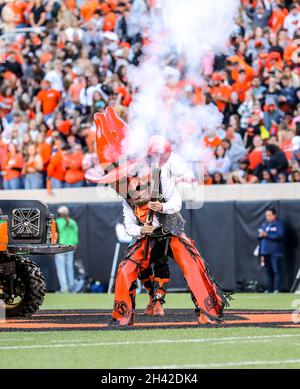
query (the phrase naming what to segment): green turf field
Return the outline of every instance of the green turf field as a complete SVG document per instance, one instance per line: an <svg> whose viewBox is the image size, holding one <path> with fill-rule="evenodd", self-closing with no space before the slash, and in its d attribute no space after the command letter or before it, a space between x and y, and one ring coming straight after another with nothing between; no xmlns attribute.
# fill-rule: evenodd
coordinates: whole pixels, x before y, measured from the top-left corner
<svg viewBox="0 0 300 389"><path fill-rule="evenodd" d="M140 331L66 331L32 332L0 332L0 368L128 368L132 367L217 368L300 368L300 328L208 328L200 327L191 329L160 329ZM42 309L101 309L110 308L112 304L112 297L107 295L72 295L48 294ZM292 309L296 299L300 307L300 296L289 294L268 295L264 294L236 294L230 309ZM167 308L193 308L188 294L168 294ZM147 296L142 295L137 298L138 308L144 308Z"/></svg>

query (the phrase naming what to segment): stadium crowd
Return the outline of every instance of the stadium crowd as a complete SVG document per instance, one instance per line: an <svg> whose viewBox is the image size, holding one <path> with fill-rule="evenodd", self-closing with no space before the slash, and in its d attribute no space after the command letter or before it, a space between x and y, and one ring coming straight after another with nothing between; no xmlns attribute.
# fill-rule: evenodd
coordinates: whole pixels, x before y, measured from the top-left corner
<svg viewBox="0 0 300 389"><path fill-rule="evenodd" d="M139 64L148 37L129 28L132 7L150 9L157 0L0 0L1 23L0 50L0 170L1 174L0 187L6 189L80 187L88 185L84 179L85 171L97 164L95 149L95 129L93 123L93 114L104 110L108 104L115 106L119 114L126 120L129 106L134 92L127 80L128 66ZM205 168L204 181L206 185L218 184L269 183L300 182L300 8L298 0L241 0L240 9L230 40L222 52L216 56L208 54L203 64L202 70L205 83L200 87L189 80L180 79L177 86L184 98L191 104L215 103L224 115L223 126L217 133L202 139L198 146L207 150L203 161Z"/></svg>

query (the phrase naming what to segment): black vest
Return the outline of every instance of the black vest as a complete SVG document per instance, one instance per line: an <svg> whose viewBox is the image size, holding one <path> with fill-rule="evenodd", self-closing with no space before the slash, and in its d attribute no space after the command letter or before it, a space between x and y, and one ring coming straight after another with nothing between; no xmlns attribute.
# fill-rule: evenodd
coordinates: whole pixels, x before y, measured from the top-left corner
<svg viewBox="0 0 300 389"><path fill-rule="evenodd" d="M155 215L161 226L157 227L162 229L164 234L171 234L174 236L180 236L184 231L184 227L186 223L180 212L179 212L172 214L166 214L157 212ZM166 202L162 194L161 183L160 181L159 193L160 191L159 200L162 204ZM138 224L142 226L143 225L137 217L136 217ZM129 204L133 210L134 212L134 206L133 206Z"/></svg>

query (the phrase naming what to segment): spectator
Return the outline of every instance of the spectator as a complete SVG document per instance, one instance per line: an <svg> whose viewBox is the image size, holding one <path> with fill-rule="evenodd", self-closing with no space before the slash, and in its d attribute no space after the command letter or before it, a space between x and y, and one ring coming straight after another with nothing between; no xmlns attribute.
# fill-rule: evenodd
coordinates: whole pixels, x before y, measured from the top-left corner
<svg viewBox="0 0 300 389"><path fill-rule="evenodd" d="M251 88L251 84L250 81L247 80L247 77L245 69L244 70L243 68L238 71L238 77L236 81L232 86L232 90L237 93L239 100L239 101L244 102L246 98L246 92Z"/></svg>
<svg viewBox="0 0 300 389"><path fill-rule="evenodd" d="M248 55L251 55L251 61L256 61L259 55L263 52L268 52L268 51L270 47L268 40L263 36L264 30L260 27L256 27L255 29L254 36L248 43Z"/></svg>
<svg viewBox="0 0 300 389"><path fill-rule="evenodd" d="M97 167L99 164L97 154L96 152L94 143L93 142L89 148L89 152L86 153L83 158L82 163L82 168L84 172L85 173L86 173L90 170L97 168ZM94 186L97 184L89 183L88 181L87 186Z"/></svg>
<svg viewBox="0 0 300 389"><path fill-rule="evenodd" d="M279 94L278 99L280 110L286 113L288 113L292 114L294 111L296 107L297 100L296 89L292 86L292 82L291 78L287 75L284 75L286 76L283 76L281 82L282 84L282 88Z"/></svg>
<svg viewBox="0 0 300 389"><path fill-rule="evenodd" d="M68 151L69 150L69 146L64 146L61 151L59 145L57 149L54 153L47 168L47 176L49 181L50 179L51 187L51 188L55 189L59 189L64 187L64 182L65 174L66 170L64 165L63 164L63 157L62 153L65 147Z"/></svg>
<svg viewBox="0 0 300 389"><path fill-rule="evenodd" d="M25 189L43 189L43 173L42 175L43 167L43 161L42 157L38 151L36 143L32 143L28 145L28 153L26 158L24 162L22 173L24 176L24 183Z"/></svg>
<svg viewBox="0 0 300 389"><path fill-rule="evenodd" d="M21 176L23 165L23 158L22 154L18 151L18 147L13 143L8 144L8 151L4 165L4 189L12 190L21 189L23 188L23 184Z"/></svg>
<svg viewBox="0 0 300 389"><path fill-rule="evenodd" d="M233 142L233 144L229 139L225 139L221 142L226 152L227 157L229 158L232 170L235 170L239 165L240 158L246 155L246 149L238 144Z"/></svg>
<svg viewBox="0 0 300 389"><path fill-rule="evenodd" d="M262 85L260 78L261 77L256 76L253 78L252 85L252 90L254 98L254 99L259 101L262 107L264 105L264 101L266 92L266 87Z"/></svg>
<svg viewBox="0 0 300 389"><path fill-rule="evenodd" d="M83 156L82 149L80 145L74 145L73 151L70 146L68 147L64 147L62 153L63 156L62 159L63 164L66 170L64 179L65 183L64 187L72 188L85 186L85 180L84 173L82 167Z"/></svg>
<svg viewBox="0 0 300 389"><path fill-rule="evenodd" d="M53 89L61 93L61 91L62 93L64 88L63 83L63 74L62 69L63 69L61 61L55 61L57 62L53 65L51 70L47 72L45 76L45 80L48 81Z"/></svg>
<svg viewBox="0 0 300 389"><path fill-rule="evenodd" d="M227 124L228 124L230 116L233 115L238 115L238 110L240 106L240 103L238 94L236 92L232 92L230 96L229 102L226 106L225 110L224 111L224 123Z"/></svg>
<svg viewBox="0 0 300 389"><path fill-rule="evenodd" d="M7 116L8 119L10 117L8 116L12 110L13 106L15 102L15 98L13 94L14 91L12 87L2 87L0 91L0 116L1 118Z"/></svg>
<svg viewBox="0 0 300 389"><path fill-rule="evenodd" d="M205 171L203 177L203 183L205 186L209 186L213 184L213 180L211 176L208 174L209 173Z"/></svg>
<svg viewBox="0 0 300 389"><path fill-rule="evenodd" d="M37 137L37 146L38 152L41 156L43 161L43 173L45 177L47 169L47 168L51 158L51 145L45 141L45 136L43 133L39 133Z"/></svg>
<svg viewBox="0 0 300 389"><path fill-rule="evenodd" d="M279 53L281 58L283 58L284 54L284 49L278 43L278 35L276 32L270 31L269 34L269 41L270 47L269 52L272 52Z"/></svg>
<svg viewBox="0 0 300 389"><path fill-rule="evenodd" d="M270 26L275 35L283 26L284 24L284 21L288 13L287 8L286 10L284 6L281 1L277 1L273 6L273 11L271 19L269 23Z"/></svg>
<svg viewBox="0 0 300 389"><path fill-rule="evenodd" d="M267 170L263 170L262 175L262 180L261 178L260 182L266 184L271 183L275 183L274 178L271 173Z"/></svg>
<svg viewBox="0 0 300 389"><path fill-rule="evenodd" d="M270 132L273 125L277 128L283 116L281 112L278 109L276 101L274 97L273 96L269 96L266 100L266 104L264 112L264 118L265 128Z"/></svg>
<svg viewBox="0 0 300 389"><path fill-rule="evenodd" d="M12 114L12 120L13 121L9 122L5 119L3 125L4 129L3 134L3 139L6 143L10 143L12 140L14 131L17 132L17 143L21 146L20 138L21 140L27 131L28 126L27 125L23 120L22 122L22 116L20 112L18 111L13 111Z"/></svg>
<svg viewBox="0 0 300 389"><path fill-rule="evenodd" d="M254 97L253 90L249 90L246 94L246 98L244 102L240 106L238 110L238 114L240 115L241 119L240 124L242 137L243 137L247 130L248 126L249 125L251 116L254 110L255 101Z"/></svg>
<svg viewBox="0 0 300 389"><path fill-rule="evenodd" d="M298 170L294 171L292 171L291 176L291 182L298 183L300 182L300 171Z"/></svg>
<svg viewBox="0 0 300 389"><path fill-rule="evenodd" d="M70 217L69 210L66 206L60 206L57 211L59 216L56 220L57 230L58 235L57 240L59 244L66 245L72 245L77 246L79 242L78 233L78 226L75 220ZM74 291L74 283L75 279L74 274L74 251L70 251L65 253L55 255L55 260L57 276L59 283L61 293L72 292Z"/></svg>
<svg viewBox="0 0 300 389"><path fill-rule="evenodd" d="M1 171L0 178L0 189L4 188L3 187L3 175L6 161L7 157L8 149L8 145L3 142L1 132L0 134L0 173Z"/></svg>
<svg viewBox="0 0 300 389"><path fill-rule="evenodd" d="M41 84L42 90L38 93L37 98L37 111L42 113L44 116L44 120L46 121L53 116L54 112L58 105L61 97L60 93L56 90L51 88L51 85L49 81L45 80L43 80Z"/></svg>
<svg viewBox="0 0 300 389"><path fill-rule="evenodd" d="M238 115L236 114L234 114L230 116L229 121L229 126L227 127L226 134L226 138L231 140L233 142L238 144L243 147L244 145L242 137L240 133L240 120Z"/></svg>
<svg viewBox="0 0 300 389"><path fill-rule="evenodd" d="M224 75L221 73L214 73L212 77L213 86L211 89L211 95L214 100L214 101L221 112L225 112L224 111L226 107L229 102L232 90L230 86L224 83Z"/></svg>
<svg viewBox="0 0 300 389"><path fill-rule="evenodd" d="M86 113L90 113L92 108L93 104L94 93L97 92L106 100L107 98L106 94L102 91L102 87L100 83L99 84L99 79L97 75L93 75L88 81L89 82L88 86L84 89L81 90L80 95L80 101L83 106L84 104L85 110L86 108Z"/></svg>
<svg viewBox="0 0 300 389"><path fill-rule="evenodd" d="M286 157L284 153L280 150L278 146L271 144L267 144L266 149L267 157L269 158L266 162L266 167L275 177L279 173L285 173L287 170L288 166L288 162Z"/></svg>
<svg viewBox="0 0 300 389"><path fill-rule="evenodd" d="M283 270L282 266L283 256L284 230L284 226L282 222L277 219L277 215L275 210L272 208L265 211L265 217L266 219L262 226L258 231L259 247L259 254L261 258L261 266L265 267L268 278L268 286L265 292L272 293L277 293L283 290Z"/></svg>
<svg viewBox="0 0 300 389"><path fill-rule="evenodd" d="M292 161L293 157L293 145L292 140L294 136L294 132L287 129L283 130L281 130L281 134L278 134L279 145L281 150L284 152L286 157L288 161Z"/></svg>
<svg viewBox="0 0 300 389"><path fill-rule="evenodd" d="M284 28L286 28L287 29L289 38L293 38L296 31L300 24L300 14L298 8L298 7L296 4L292 4L290 7L288 16L285 18L284 23Z"/></svg>
<svg viewBox="0 0 300 389"><path fill-rule="evenodd" d="M263 143L261 138L259 135L255 135L253 139L253 144L248 155L249 163L250 161L249 168L252 172L255 172L256 168L262 163L263 159Z"/></svg>
<svg viewBox="0 0 300 389"><path fill-rule="evenodd" d="M252 28L260 27L263 28L267 26L270 18L272 14L272 8L270 7L269 9L265 9L263 4L261 3L263 2L258 2L255 8L253 6L249 7L246 8L246 12L248 17L252 20Z"/></svg>
<svg viewBox="0 0 300 389"><path fill-rule="evenodd" d="M93 99L91 113L93 115L97 112L102 112L105 110L106 104L106 103L103 97L100 93L100 92L96 90L93 95Z"/></svg>
<svg viewBox="0 0 300 389"><path fill-rule="evenodd" d="M34 0L34 3L29 15L29 21L31 26L33 27L37 27L44 26L46 23L46 10L42 0Z"/></svg>
<svg viewBox="0 0 300 389"><path fill-rule="evenodd" d="M226 184L226 182L222 174L218 172L215 172L212 177L212 184L215 185L221 185Z"/></svg>
<svg viewBox="0 0 300 389"><path fill-rule="evenodd" d="M11 73L17 78L21 78L23 74L23 72L20 58L18 58L15 52L11 50L11 51L8 52L6 60L3 64L3 70L4 70ZM5 75L11 79L16 81L15 78L8 74Z"/></svg>
<svg viewBox="0 0 300 389"><path fill-rule="evenodd" d="M261 136L263 127L262 124L262 117L263 115L260 109L255 109L250 118L249 118L247 130L245 134L244 139L245 145L247 149L251 148L253 145L253 140L256 135L257 135Z"/></svg>
<svg viewBox="0 0 300 389"><path fill-rule="evenodd" d="M228 156L229 155L226 155L224 147L221 145L217 146L217 147L213 157L209 164L208 169L209 174L213 174L217 172L224 174L224 173L228 173L230 170L230 160Z"/></svg>
<svg viewBox="0 0 300 389"><path fill-rule="evenodd" d="M250 172L249 166L250 164L249 160L246 158L242 158L240 161L239 171L238 169L235 173L235 175L236 179L240 182L239 183L243 184L247 183L248 184L253 184L258 182L258 178Z"/></svg>
<svg viewBox="0 0 300 389"><path fill-rule="evenodd" d="M287 178L286 174L282 173L279 173L278 176L277 182L280 183L285 183L287 182Z"/></svg>

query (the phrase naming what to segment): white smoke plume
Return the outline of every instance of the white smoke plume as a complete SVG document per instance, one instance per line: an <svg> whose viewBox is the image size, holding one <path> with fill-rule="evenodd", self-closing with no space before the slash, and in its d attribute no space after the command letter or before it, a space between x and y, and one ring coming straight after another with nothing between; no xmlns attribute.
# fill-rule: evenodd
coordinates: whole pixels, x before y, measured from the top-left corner
<svg viewBox="0 0 300 389"><path fill-rule="evenodd" d="M224 47L234 27L234 21L240 0L157 0L150 13L146 11L145 0L135 0L130 17L130 28L132 32L143 31L149 43L145 46L143 60L139 66L130 68L128 77L136 92L129 110L129 127L131 131L126 141L126 150L134 156L144 152L152 135L160 134L166 136L174 145L175 151L187 161L193 160L200 147L201 139L204 133L216 131L222 124L222 115L214 104L196 105L191 102L193 88L199 88L203 87L202 67L207 55L220 52Z"/></svg>

